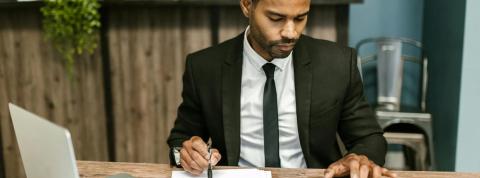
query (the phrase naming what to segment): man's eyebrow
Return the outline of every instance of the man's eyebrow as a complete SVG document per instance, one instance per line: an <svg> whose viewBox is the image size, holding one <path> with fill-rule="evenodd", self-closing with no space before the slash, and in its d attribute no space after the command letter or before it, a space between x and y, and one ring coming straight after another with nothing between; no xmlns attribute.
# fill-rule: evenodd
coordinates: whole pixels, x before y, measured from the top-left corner
<svg viewBox="0 0 480 178"><path fill-rule="evenodd" d="M287 15L276 12L269 10L267 10L267 12L270 16L271 15L282 17L286 17ZM308 15L309 11L307 11L301 14L296 16L296 17L300 17Z"/></svg>
<svg viewBox="0 0 480 178"><path fill-rule="evenodd" d="M302 17L308 15L309 11L307 11L299 15L296 16L298 17Z"/></svg>
<svg viewBox="0 0 480 178"><path fill-rule="evenodd" d="M287 17L285 16L287 15L283 14L269 10L267 10L267 13L270 15L278 16L283 17Z"/></svg>

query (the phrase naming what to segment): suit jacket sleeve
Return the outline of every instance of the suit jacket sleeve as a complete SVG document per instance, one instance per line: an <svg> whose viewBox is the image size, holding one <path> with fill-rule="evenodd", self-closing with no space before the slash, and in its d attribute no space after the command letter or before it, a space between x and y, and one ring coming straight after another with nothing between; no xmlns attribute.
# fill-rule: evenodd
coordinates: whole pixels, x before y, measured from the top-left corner
<svg viewBox="0 0 480 178"><path fill-rule="evenodd" d="M350 80L348 86L347 94L345 96L338 131L349 153L353 153L367 156L371 160L379 165L383 165L385 161L386 147L386 142L383 136L383 132L379 125L373 112L366 100L363 93L363 86L357 66L357 57L356 52L352 49L350 49Z"/></svg>
<svg viewBox="0 0 480 178"><path fill-rule="evenodd" d="M186 61L185 71L183 75L183 85L182 98L183 100L178 109L177 113L177 117L174 124L169 137L167 141L170 147L177 147L181 146L184 141L189 139L193 136L200 136L204 141L209 138L207 134L205 120L201 109L202 107L199 100L198 94L196 89L195 80L194 69L192 65L192 58L189 54Z"/></svg>

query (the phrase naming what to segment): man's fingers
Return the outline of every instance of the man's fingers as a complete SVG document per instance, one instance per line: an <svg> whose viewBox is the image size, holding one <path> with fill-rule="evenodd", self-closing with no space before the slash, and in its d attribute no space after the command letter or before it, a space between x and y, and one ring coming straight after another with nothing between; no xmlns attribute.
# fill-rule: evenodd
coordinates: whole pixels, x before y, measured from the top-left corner
<svg viewBox="0 0 480 178"><path fill-rule="evenodd" d="M359 178L359 171L360 167L359 165L359 161L355 159L351 159L349 162L350 176L352 178Z"/></svg>
<svg viewBox="0 0 480 178"><path fill-rule="evenodd" d="M190 154L191 158L198 164L196 165L199 165L202 171L208 167L208 160L206 159L201 155L197 152L196 151L192 151Z"/></svg>
<svg viewBox="0 0 480 178"><path fill-rule="evenodd" d="M324 174L325 178L339 177L348 175L349 173L351 178L368 178L366 177L380 178L383 176L392 177L390 178L395 178L398 176L392 172L385 168L383 168L377 165L367 157L363 155L357 155L352 153L352 154L347 155L341 159L330 165Z"/></svg>
<svg viewBox="0 0 480 178"><path fill-rule="evenodd" d="M397 175L389 170L385 168L383 168L381 169L382 175L387 176L393 178L397 177Z"/></svg>
<svg viewBox="0 0 480 178"><path fill-rule="evenodd" d="M191 168L184 159L181 159L180 162L180 164L185 171L190 172L191 172Z"/></svg>
<svg viewBox="0 0 480 178"><path fill-rule="evenodd" d="M182 160L184 160L185 163L181 165L184 166L186 164L192 169L191 173L195 172L195 170L197 170L201 172L204 170L193 160L188 151L188 149L182 148L180 151L180 156Z"/></svg>
<svg viewBox="0 0 480 178"><path fill-rule="evenodd" d="M211 162L212 166L217 165L217 164L221 159L221 155L217 149L211 149L212 153Z"/></svg>
<svg viewBox="0 0 480 178"><path fill-rule="evenodd" d="M368 174L369 176L370 169L369 165L366 165L364 164L360 166L360 176L358 177L363 178L368 178Z"/></svg>
<svg viewBox="0 0 480 178"><path fill-rule="evenodd" d="M375 164L366 157L365 156L361 156L359 161L360 165L364 165L368 166L369 169L375 165Z"/></svg>
<svg viewBox="0 0 480 178"><path fill-rule="evenodd" d="M329 168L325 170L324 177L327 178L333 178L334 177L336 173L334 168Z"/></svg>
<svg viewBox="0 0 480 178"><path fill-rule="evenodd" d="M208 151L208 147L206 143L199 137L197 136L195 136L191 138L192 144L192 149L196 151L202 156L206 159L208 159L209 155Z"/></svg>
<svg viewBox="0 0 480 178"><path fill-rule="evenodd" d="M338 161L331 164L330 165L326 170L324 174L325 177L338 177L345 176L349 174L349 170L348 165L344 159L342 159Z"/></svg>
<svg viewBox="0 0 480 178"><path fill-rule="evenodd" d="M200 175L198 174L202 173L197 170L192 169L187 162L183 159L180 160L181 165L185 171L186 171L194 175Z"/></svg>
<svg viewBox="0 0 480 178"><path fill-rule="evenodd" d="M380 166L375 165L373 168L372 173L372 177L375 178L381 178L382 172L381 168L382 169Z"/></svg>
<svg viewBox="0 0 480 178"><path fill-rule="evenodd" d="M357 157L359 157L360 169L360 173L359 177L362 178L368 178L369 174L373 173L372 172L372 170L371 170L375 164L369 160L366 156L361 155Z"/></svg>

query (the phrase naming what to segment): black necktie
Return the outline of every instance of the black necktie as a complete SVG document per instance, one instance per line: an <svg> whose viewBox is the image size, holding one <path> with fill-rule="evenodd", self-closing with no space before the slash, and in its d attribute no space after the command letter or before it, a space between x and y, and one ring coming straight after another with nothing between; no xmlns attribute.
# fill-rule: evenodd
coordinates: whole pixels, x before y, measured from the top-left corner
<svg viewBox="0 0 480 178"><path fill-rule="evenodd" d="M277 97L275 84L274 77L275 65L271 63L267 63L262 67L267 77L264 89L263 106L263 117L264 143L265 163L265 167L280 167L279 148L279 139L278 120Z"/></svg>

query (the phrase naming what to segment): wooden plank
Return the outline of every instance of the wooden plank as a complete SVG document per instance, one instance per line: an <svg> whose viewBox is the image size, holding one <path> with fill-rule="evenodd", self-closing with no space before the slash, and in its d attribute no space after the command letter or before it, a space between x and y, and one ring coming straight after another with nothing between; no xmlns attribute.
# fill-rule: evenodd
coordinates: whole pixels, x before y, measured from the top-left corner
<svg viewBox="0 0 480 178"><path fill-rule="evenodd" d="M337 8L336 13L336 20L337 42L342 45L347 46L348 46L348 29L349 10L349 6L347 5L339 5L335 8Z"/></svg>
<svg viewBox="0 0 480 178"><path fill-rule="evenodd" d="M128 7L128 11L121 7L112 6L109 12L109 37L112 89L115 130L116 161L141 162L153 162L168 163L168 148L166 140L175 119L177 107L180 102L181 84L181 78L183 74L185 54L210 46L209 16L207 8L155 7L138 6Z"/></svg>
<svg viewBox="0 0 480 178"><path fill-rule="evenodd" d="M0 15L0 22L4 22L5 23L0 23L0 46L2 46L2 48L0 48L0 63L3 65L0 65L0 173L0 177L3 178L5 177L5 168L4 149L5 149L2 136L2 130L4 130L4 125L5 125L2 118L4 118L8 117L8 113L6 112L2 112L5 110L1 110L1 108L5 108L8 107L4 105L1 101L7 100L8 97L7 92L5 88L6 84L6 61L3 60L7 58L7 54L8 55L6 51L8 51L9 47L6 47L7 42L8 41L4 40L8 38L6 33L4 32L8 32L12 31L9 28L9 24L7 24L6 16Z"/></svg>
<svg viewBox="0 0 480 178"><path fill-rule="evenodd" d="M315 38L328 40L331 41L337 41L337 32L336 25L337 21L336 16L336 6L311 6L310 13L308 17L307 27L306 28L304 34L311 36Z"/></svg>
<svg viewBox="0 0 480 178"><path fill-rule="evenodd" d="M248 18L245 17L242 12L239 6L235 6L237 7L224 7L220 9L219 28L219 41L220 43L224 41L235 37L241 33L245 31L248 25Z"/></svg>
<svg viewBox="0 0 480 178"><path fill-rule="evenodd" d="M19 158L19 154L15 138L13 134L13 128L11 124L7 103L10 100L15 98L8 96L17 91L10 91L8 86L14 85L14 80L8 79L7 78L12 75L12 71L14 68L16 60L10 60L15 58L15 46L19 44L15 42L14 26L10 14L8 10L0 12L0 33L0 48L1 52L0 63L1 72L0 83L0 116L2 143L3 162L9 164L4 164L5 168L5 177L26 177L23 171L23 167Z"/></svg>
<svg viewBox="0 0 480 178"><path fill-rule="evenodd" d="M115 130L116 158L122 161L132 161L155 162L155 156L147 156L155 154L150 148L156 148L156 144L151 136L157 132L156 125L158 117L147 110L151 106L160 110L163 108L158 104L152 103L148 100L148 96L155 99L158 95L151 92L146 84L149 71L154 77L150 67L156 67L145 63L151 60L156 60L149 55L156 56L152 52L152 46L147 45L155 40L145 39L145 34L151 34L151 28L149 23L153 21L154 14L151 18L148 14L142 12L150 10L135 8L130 10L122 9L120 13L115 13L114 10L110 10L109 19L109 38L111 57L110 61L111 65L112 89ZM152 80L150 86L154 86L154 83L162 82L161 78L156 80Z"/></svg>
<svg viewBox="0 0 480 178"><path fill-rule="evenodd" d="M121 173L127 173L137 178L171 178L171 170L181 170L183 169L173 168L166 164L155 164L133 163L121 163L103 162L79 161L77 163L81 177L90 178L104 178L104 177ZM261 168L259 169L271 171L272 175L272 178L318 178L323 177L325 169L309 169L287 168ZM449 178L453 177L472 178L476 178L480 177L480 173L445 172L412 171L392 171L400 177L419 178ZM232 167L219 166L214 169L235 169L239 167Z"/></svg>
<svg viewBox="0 0 480 178"><path fill-rule="evenodd" d="M100 57L97 52L93 56L87 55L81 57L75 65L76 77L71 81L67 79L65 67L60 57L44 39L41 29L41 21L38 9L34 8L15 8L0 12L0 22L1 36L0 47L2 68L0 73L0 115L4 162L5 162L6 177L15 177L20 178L25 177L8 111L7 103L12 102L52 121L66 127L71 131L77 158L89 160L108 160L106 151L105 118L102 71Z"/></svg>

